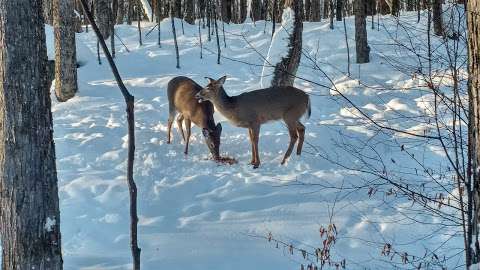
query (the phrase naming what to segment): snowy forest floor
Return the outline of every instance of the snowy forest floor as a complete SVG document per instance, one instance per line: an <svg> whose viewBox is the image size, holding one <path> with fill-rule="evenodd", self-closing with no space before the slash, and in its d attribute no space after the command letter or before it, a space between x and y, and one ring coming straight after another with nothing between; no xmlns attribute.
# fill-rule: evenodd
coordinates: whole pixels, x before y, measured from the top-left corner
<svg viewBox="0 0 480 270"><path fill-rule="evenodd" d="M217 112L214 117L223 124L221 154L236 158L239 163L232 165L219 165L211 161L199 129L193 128L189 155L185 157L178 130L173 129L173 144L166 144L166 127L168 112L166 85L171 78L182 74L205 86L205 76L216 78L228 74L225 90L231 95L260 88L263 60L260 55L266 56L270 45L271 24L267 23L265 34L263 22L225 25L227 48L220 30L222 55L221 64L216 64L216 40L207 41L207 29L202 29L205 50L201 60L197 26L186 25L183 35L180 21L176 21L182 69L175 69L175 54L170 22L167 18L162 23L162 48L158 47L156 30L148 36L143 35L155 24L142 22L143 46L138 46L138 33L135 26L116 26L116 31L128 48L129 52L116 40L116 63L127 87L135 97L136 142L135 179L138 185L139 239L143 269L203 269L216 270L239 269L300 269L301 254L290 255L287 249L254 236L266 236L270 231L275 238L308 250L322 245L318 229L334 222L338 230L338 239L332 251L334 260L346 259L347 269L381 269L397 267L415 268L411 265L402 265L401 258L384 257L380 254L385 243L392 243L397 250L420 256L433 251L443 256L450 269L462 264L460 227L450 227L445 230L432 218L421 216L425 224L420 225L405 216L402 209L412 203L379 193L369 196L369 186L362 186L368 177L338 166L323 157L337 155L342 162L355 164L355 159L342 150L342 141L383 141L402 138L399 134L376 133L370 129L371 124L358 124L356 111L332 90L297 78L296 86L311 94L312 117L306 121L306 143L302 157L293 155L287 165L281 167L280 162L289 140L287 129L280 121L262 126L259 148L262 164L256 171L248 164L251 153L247 130L232 126ZM126 162L126 120L124 103L106 60L100 66L96 60L96 37L90 32L77 35L77 58L85 64L78 71L79 93L65 104L57 102L52 93L54 126L61 205L61 224L65 269L129 269L131 258L129 244L129 197L125 178ZM406 56L392 41L391 31L398 29L395 20L388 16L380 18L380 31L368 29L371 52L371 64L355 65L354 29L353 18L347 18L352 74L350 78L345 75L347 68L347 53L342 22L335 22L335 30L330 30L328 22L304 23L304 55L297 75L316 83L331 87L330 77L339 90L376 119L388 118L395 126L412 130L423 127L421 121L406 121L398 115L412 119L425 111L423 92L397 89L414 89L419 82L388 63L404 61ZM430 162L442 164L444 158L435 147L420 146L411 149ZM385 144L379 149L386 160L403 160L397 146ZM416 25L415 13L401 16L405 23ZM47 32L51 56L51 28ZM386 166L408 166L405 161ZM327 77L315 67L313 58Z"/></svg>

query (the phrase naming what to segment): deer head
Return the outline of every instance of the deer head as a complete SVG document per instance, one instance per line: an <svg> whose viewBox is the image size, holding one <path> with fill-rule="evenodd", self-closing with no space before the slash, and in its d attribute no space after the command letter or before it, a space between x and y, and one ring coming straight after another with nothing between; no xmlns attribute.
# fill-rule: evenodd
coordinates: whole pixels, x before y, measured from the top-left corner
<svg viewBox="0 0 480 270"><path fill-rule="evenodd" d="M202 129L202 133L205 139L205 141L208 147L214 158L215 159L219 159L220 156L219 151L220 143L220 139L222 130L222 126L219 122L214 128L204 128Z"/></svg>
<svg viewBox="0 0 480 270"><path fill-rule="evenodd" d="M201 91L197 93L195 97L201 102L205 100L213 101L218 95L219 92L222 88L226 80L226 76L224 76L217 80L211 79L213 78L206 77L209 81L208 85L204 87Z"/></svg>

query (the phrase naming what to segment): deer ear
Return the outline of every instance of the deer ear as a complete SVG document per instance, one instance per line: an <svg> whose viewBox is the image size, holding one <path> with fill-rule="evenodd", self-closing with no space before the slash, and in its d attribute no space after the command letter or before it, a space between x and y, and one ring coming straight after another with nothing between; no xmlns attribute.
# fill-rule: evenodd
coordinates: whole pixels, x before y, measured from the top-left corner
<svg viewBox="0 0 480 270"><path fill-rule="evenodd" d="M227 76L225 76L221 77L221 78L217 80L217 84L220 86L221 86L225 83Z"/></svg>
<svg viewBox="0 0 480 270"><path fill-rule="evenodd" d="M215 80L209 77L205 77L205 79L206 79L210 82L208 83L213 83Z"/></svg>

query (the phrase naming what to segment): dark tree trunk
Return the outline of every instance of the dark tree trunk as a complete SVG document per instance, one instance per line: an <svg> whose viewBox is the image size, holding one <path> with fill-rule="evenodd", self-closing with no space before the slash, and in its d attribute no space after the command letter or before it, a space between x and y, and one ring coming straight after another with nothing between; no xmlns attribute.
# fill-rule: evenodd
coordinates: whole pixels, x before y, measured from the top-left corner
<svg viewBox="0 0 480 270"><path fill-rule="evenodd" d="M247 0L240 0L240 13L239 22L237 23L241 23L245 22L245 21L247 17L247 8L248 8L247 4Z"/></svg>
<svg viewBox="0 0 480 270"><path fill-rule="evenodd" d="M337 0L336 5L336 20L338 21L342 21L342 16L343 4L343 0Z"/></svg>
<svg viewBox="0 0 480 270"><path fill-rule="evenodd" d="M328 20L329 16L330 0L323 0L323 18Z"/></svg>
<svg viewBox="0 0 480 270"><path fill-rule="evenodd" d="M116 20L116 24L123 24L125 15L125 0L118 0L118 6Z"/></svg>
<svg viewBox="0 0 480 270"><path fill-rule="evenodd" d="M409 11L413 11L415 6L415 1L413 0L407 0L406 5L406 10Z"/></svg>
<svg viewBox="0 0 480 270"><path fill-rule="evenodd" d="M53 0L55 47L55 93L58 100L62 102L66 101L74 96L77 91L77 72L76 67L77 63L76 58L75 32L74 17L74 0Z"/></svg>
<svg viewBox="0 0 480 270"><path fill-rule="evenodd" d="M466 253L467 266L471 266L478 258L480 251L478 250L479 244L477 240L480 234L479 228L480 224L480 173L478 169L480 166L480 15L480 2L471 0L467 2L467 17L469 57L469 78L468 83L469 105L469 145L468 150L471 162L471 175L473 190L473 217L468 217L474 220L469 220L470 224L469 228L473 230L469 235L467 246L475 247L475 250Z"/></svg>
<svg viewBox="0 0 480 270"><path fill-rule="evenodd" d="M174 16L174 9L173 11L174 6L173 3L171 3L170 8L170 18L172 27L172 31L174 39L175 50L176 54L176 68L180 69L180 63L179 50L177 40L176 30L175 25ZM170 0L172 1L174 0Z"/></svg>
<svg viewBox="0 0 480 270"><path fill-rule="evenodd" d="M379 13L383 15L390 14L391 11L389 6L386 2L385 0L379 0L378 5L378 7Z"/></svg>
<svg viewBox="0 0 480 270"><path fill-rule="evenodd" d="M257 21L262 19L262 5L261 0L252 0L251 5L251 11L250 9L251 15L250 13L251 18L253 21Z"/></svg>
<svg viewBox="0 0 480 270"><path fill-rule="evenodd" d="M392 0L391 13L394 16L398 17L400 14L400 0Z"/></svg>
<svg viewBox="0 0 480 270"><path fill-rule="evenodd" d="M314 22L318 22L321 21L322 14L321 11L321 1L319 0L310 0L311 4L310 21Z"/></svg>
<svg viewBox="0 0 480 270"><path fill-rule="evenodd" d="M95 10L96 20L100 31L104 39L108 39L109 35L110 37L112 18L112 13L110 5L111 4L111 0L96 0Z"/></svg>
<svg viewBox="0 0 480 270"><path fill-rule="evenodd" d="M3 270L17 269L62 270L62 263L59 204L50 95L47 78L47 57L42 4L41 0L0 0L0 149L0 230L2 259L1 264Z"/></svg>
<svg viewBox="0 0 480 270"><path fill-rule="evenodd" d="M183 19L182 4L182 0L175 0L174 9L175 7L175 17L182 19Z"/></svg>
<svg viewBox="0 0 480 270"><path fill-rule="evenodd" d="M227 23L231 23L230 22L232 19L232 0L221 0L221 6L222 20Z"/></svg>
<svg viewBox="0 0 480 270"><path fill-rule="evenodd" d="M330 13L329 18L330 22L329 26L330 24L330 29L334 29L334 17L335 9L333 0L329 0L329 9Z"/></svg>
<svg viewBox="0 0 480 270"><path fill-rule="evenodd" d="M194 0L185 0L184 4L185 6L185 21L190 24L194 24L195 20L194 13L194 9L195 5L194 4Z"/></svg>
<svg viewBox="0 0 480 270"><path fill-rule="evenodd" d="M294 29L293 27L292 33L289 39L289 50L287 56L283 58L280 62L276 64L274 73L271 85L276 86L282 85L283 86L293 86L293 85L298 68L301 58L302 43L303 21L304 20L303 15L303 1L287 0L286 6L290 6L293 10L295 14Z"/></svg>
<svg viewBox="0 0 480 270"><path fill-rule="evenodd" d="M369 55L370 49L368 45L367 37L366 20L366 5L365 0L354 0L355 25L355 33L356 47L357 63L369 63Z"/></svg>
<svg viewBox="0 0 480 270"><path fill-rule="evenodd" d="M305 0L304 7L304 17L305 21L310 21L311 11L311 0Z"/></svg>
<svg viewBox="0 0 480 270"><path fill-rule="evenodd" d="M444 34L443 24L442 15L442 0L433 0L432 6L433 24L434 30L434 34L438 36L443 36Z"/></svg>

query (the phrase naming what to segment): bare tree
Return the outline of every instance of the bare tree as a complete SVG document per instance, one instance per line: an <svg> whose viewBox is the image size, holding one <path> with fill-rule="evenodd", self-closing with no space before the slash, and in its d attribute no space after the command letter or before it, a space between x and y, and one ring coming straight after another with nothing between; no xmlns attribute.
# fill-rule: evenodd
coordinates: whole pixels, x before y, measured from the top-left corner
<svg viewBox="0 0 480 270"><path fill-rule="evenodd" d="M294 11L295 17L294 25L289 39L289 50L287 56L283 58L280 62L276 64L271 86L277 86L281 85L286 86L293 86L293 85L300 61L302 53L302 37L304 13L303 8L303 1L288 0L285 2L285 6L290 8ZM279 31L283 31L282 29Z"/></svg>
<svg viewBox="0 0 480 270"><path fill-rule="evenodd" d="M175 0L171 0L170 5L170 17L172 29L173 37L174 37L174 41L176 56L176 68L180 69L180 61L179 50L178 46L177 39L174 17L174 5L173 1Z"/></svg>
<svg viewBox="0 0 480 270"><path fill-rule="evenodd" d="M186 22L190 24L194 24L195 21L194 10L195 5L193 0L185 0L184 3L185 15L184 17Z"/></svg>
<svg viewBox="0 0 480 270"><path fill-rule="evenodd" d="M311 6L310 21L315 22L317 22L321 21L322 14L321 11L321 0L311 0Z"/></svg>
<svg viewBox="0 0 480 270"><path fill-rule="evenodd" d="M367 37L366 22L366 5L365 0L354 0L355 26L355 35L356 47L357 63L367 63L370 61L369 58L370 49L368 45Z"/></svg>
<svg viewBox="0 0 480 270"><path fill-rule="evenodd" d="M112 19L111 0L95 0L95 14L99 29L104 39L108 39L110 35L111 31L111 24L113 21Z"/></svg>
<svg viewBox="0 0 480 270"><path fill-rule="evenodd" d="M432 6L433 24L434 30L434 34L438 36L443 36L444 34L443 24L442 15L443 14L442 9L442 0L433 0Z"/></svg>
<svg viewBox="0 0 480 270"><path fill-rule="evenodd" d="M474 250L468 250L466 258L467 262L467 267L469 267L474 263L478 263L480 254L478 239L480 235L479 229L480 221L480 173L478 169L480 165L480 84L480 16L480 3L477 1L467 1L467 8L468 43L469 51L469 69L468 85L469 107L469 133L468 140L469 144L468 151L471 161L469 173L472 180L469 186L471 190L467 191L473 193L474 202L473 205L473 215L468 218L472 219L471 224L471 228L472 232L469 236L468 246L474 248ZM469 208L469 214L472 209Z"/></svg>
<svg viewBox="0 0 480 270"><path fill-rule="evenodd" d="M58 100L63 102L73 97L77 91L77 72L76 67L77 63L76 58L75 32L74 17L74 0L54 0L53 3L54 23L55 43L55 93Z"/></svg>
<svg viewBox="0 0 480 270"><path fill-rule="evenodd" d="M63 266L61 247L60 218L52 118L50 94L47 88L47 58L44 23L42 11L42 0L0 0L0 7L0 143L0 233L2 250L1 269L16 269L61 270Z"/></svg>

